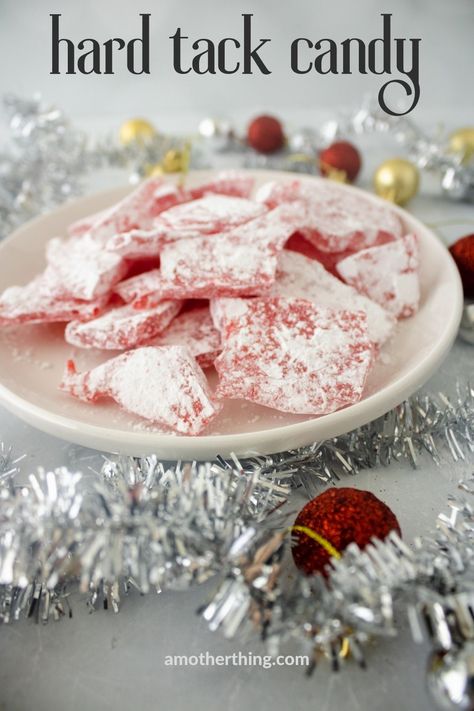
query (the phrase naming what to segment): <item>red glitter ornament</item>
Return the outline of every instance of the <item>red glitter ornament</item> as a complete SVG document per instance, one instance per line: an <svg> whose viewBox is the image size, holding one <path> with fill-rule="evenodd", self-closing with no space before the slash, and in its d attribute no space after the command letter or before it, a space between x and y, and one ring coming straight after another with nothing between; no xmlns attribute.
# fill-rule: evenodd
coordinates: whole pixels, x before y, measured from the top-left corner
<svg viewBox="0 0 474 711"><path fill-rule="evenodd" d="M273 116L263 115L254 119L249 125L247 131L247 143L256 151L267 154L275 152L281 149L285 143L285 138L281 122Z"/></svg>
<svg viewBox="0 0 474 711"><path fill-rule="evenodd" d="M327 148L321 151L319 155L319 164L322 175L344 182L352 182L356 179L361 167L361 157L359 152L355 146L349 142L345 141L339 141L332 144Z"/></svg>
<svg viewBox="0 0 474 711"><path fill-rule="evenodd" d="M306 574L323 573L331 558L340 553L353 541L362 549L369 543L372 537L382 540L393 530L401 535L400 528L396 517L389 507L370 492L351 488L330 488L305 505L296 518L292 531L296 543L291 549L296 566Z"/></svg>
<svg viewBox="0 0 474 711"><path fill-rule="evenodd" d="M470 234L456 241L449 249L450 252L454 259L459 270L464 290L465 297L474 298L474 234Z"/></svg>

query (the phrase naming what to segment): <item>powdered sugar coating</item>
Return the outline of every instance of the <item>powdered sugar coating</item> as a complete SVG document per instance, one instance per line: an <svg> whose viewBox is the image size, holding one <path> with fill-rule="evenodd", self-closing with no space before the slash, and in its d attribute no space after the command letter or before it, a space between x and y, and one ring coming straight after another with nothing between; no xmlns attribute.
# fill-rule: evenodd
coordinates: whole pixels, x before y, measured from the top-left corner
<svg viewBox="0 0 474 711"><path fill-rule="evenodd" d="M221 195L208 195L202 198L182 204L164 212L154 222L152 227L147 230L133 230L126 234L115 235L107 242L107 249L129 258L136 258L144 256L154 256L159 254L165 244L181 239L226 232L255 218L267 211L265 206L246 199Z"/></svg>
<svg viewBox="0 0 474 711"><path fill-rule="evenodd" d="M154 220L159 213L181 202L186 196L180 188L158 177L148 179L142 183L131 193L107 210L99 213L95 220L91 219L91 225L88 232L95 241L105 244L112 236L134 230L146 230L151 228ZM78 227L77 223L71 227L72 234L77 233Z"/></svg>
<svg viewBox="0 0 474 711"><path fill-rule="evenodd" d="M181 238L189 236L215 234L230 230L258 217L268 211L265 206L254 201L237 197L210 194L202 198L179 205L161 214L155 225L161 227L169 233L174 234Z"/></svg>
<svg viewBox="0 0 474 711"><path fill-rule="evenodd" d="M406 318L412 316L418 309L420 297L419 276L418 277L419 262L418 243L415 235L407 235L401 239L384 245L365 249L338 262L337 269L342 278L361 293L366 295L382 306L397 318Z"/></svg>
<svg viewBox="0 0 474 711"><path fill-rule="evenodd" d="M197 435L210 423L219 410L219 406L214 403L204 374L186 348L179 346L145 347L124 353L85 373L77 373L73 361L69 362L68 367L60 387L63 391L88 402L94 402L104 397L111 397L125 410L151 421L159 423L184 435Z"/></svg>
<svg viewBox="0 0 474 711"><path fill-rule="evenodd" d="M335 309L348 309L365 312L367 317L367 327L369 336L374 342L379 347L388 340L393 333L396 325L393 316L379 305L332 275L318 262L295 252L284 250L279 256L276 282L271 289L271 295L286 297L305 298L312 301L315 305Z"/></svg>
<svg viewBox="0 0 474 711"><path fill-rule="evenodd" d="M96 317L103 311L106 299L99 299L92 301L82 301L78 299L65 297L57 283L51 281L46 272L38 276L25 286L14 286L6 289L0 297L0 325L28 323L44 323L65 322L73 320L87 320Z"/></svg>
<svg viewBox="0 0 474 711"><path fill-rule="evenodd" d="M197 199L209 194L219 194L236 197L245 198L249 199L252 193L255 181L248 173L236 170L228 170L217 173L212 180L197 187L189 190L190 195L190 199Z"/></svg>
<svg viewBox="0 0 474 711"><path fill-rule="evenodd" d="M338 311L318 307L303 299L260 298L248 301L245 313L239 317L228 321L223 330L223 352L214 362L220 378L217 393L218 397L241 398L287 412L320 415L327 414L356 402L360 399L373 358L373 345L367 335L365 314L360 312Z"/></svg>
<svg viewBox="0 0 474 711"><path fill-rule="evenodd" d="M215 296L250 295L258 295L268 290L275 278L277 262L275 250L264 243L230 234L225 234L216 239L214 236L180 240L164 247L161 256L161 285L158 292L150 297L153 303L155 298L211 298ZM139 306L150 302L139 300Z"/></svg>
<svg viewBox="0 0 474 711"><path fill-rule="evenodd" d="M301 205L301 221L299 231L320 250L328 252L341 252L348 249L355 251L371 246L381 238L400 238L403 233L403 225L394 210L366 199L361 195L345 191L342 187L328 180L321 183L316 187L308 183L295 180L281 183L274 181L263 185L257 193L256 199L271 208L284 203L297 203Z"/></svg>
<svg viewBox="0 0 474 711"><path fill-rule="evenodd" d="M394 333L396 322L393 316L379 305L342 282L331 274L318 262L293 251L283 250L279 256L276 280L269 292L270 296L290 298L302 298L312 301L316 306L336 309L349 309L366 313L368 335L377 347L381 347ZM211 300L210 310L216 328L222 330L228 321L244 313L249 302L243 299L220 298Z"/></svg>
<svg viewBox="0 0 474 711"><path fill-rule="evenodd" d="M190 353L195 357L202 368L210 367L221 350L221 339L219 331L215 328L210 314L209 307L205 306L187 311L177 316L164 332L151 341L148 345L160 346L171 345L181 345L187 347Z"/></svg>
<svg viewBox="0 0 474 711"><path fill-rule="evenodd" d="M87 322L81 322L73 321L67 325L65 333L65 340L72 345L84 348L95 348L111 350L122 350L132 348L146 342L163 331L178 313L182 306L182 302L162 301L152 308L139 310L129 305L111 309L98 318Z"/></svg>
<svg viewBox="0 0 474 711"><path fill-rule="evenodd" d="M120 281L126 273L127 267L123 259L118 255L104 250L88 233L80 237L64 240L57 238L51 239L47 244L48 278L57 282L58 286L66 296L84 300L92 300L110 293L114 285Z"/></svg>
<svg viewBox="0 0 474 711"><path fill-rule="evenodd" d="M114 291L127 303L131 303L159 290L161 283L161 274L160 269L153 269L125 280L116 285Z"/></svg>

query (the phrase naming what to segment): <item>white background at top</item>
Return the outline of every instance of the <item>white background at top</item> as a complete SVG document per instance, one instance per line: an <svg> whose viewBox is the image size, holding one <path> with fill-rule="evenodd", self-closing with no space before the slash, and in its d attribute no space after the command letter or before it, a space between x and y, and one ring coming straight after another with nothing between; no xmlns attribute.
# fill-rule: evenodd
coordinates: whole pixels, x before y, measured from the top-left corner
<svg viewBox="0 0 474 711"><path fill-rule="evenodd" d="M184 126L187 117L211 114L246 116L265 110L286 113L306 109L309 120L312 111L333 110L342 105L356 106L364 93L376 93L385 79L375 76L321 76L314 73L297 77L290 69L289 48L291 40L301 35L316 40L327 36L339 41L355 35L367 41L382 34L381 12L392 12L394 33L402 37L421 37L421 99L413 116L445 117L447 113L467 116L474 113L474 94L472 76L474 53L474 1L469 0L294 0L290 2L270 0L134 0L0 0L0 51L1 65L0 93L11 90L26 96L40 90L45 98L62 106L74 117L126 118L138 114L149 116L168 126L171 120ZM50 16L51 12L62 12L61 30L76 41L90 36L102 41L117 35L127 40L139 35L139 12L151 12L151 76L133 76L121 65L114 76L50 76ZM205 35L215 39L232 35L239 37L242 31L241 12L253 12L256 37L272 37L272 44L264 50L273 71L272 76L179 76L173 71L170 36L179 26L194 39Z"/></svg>

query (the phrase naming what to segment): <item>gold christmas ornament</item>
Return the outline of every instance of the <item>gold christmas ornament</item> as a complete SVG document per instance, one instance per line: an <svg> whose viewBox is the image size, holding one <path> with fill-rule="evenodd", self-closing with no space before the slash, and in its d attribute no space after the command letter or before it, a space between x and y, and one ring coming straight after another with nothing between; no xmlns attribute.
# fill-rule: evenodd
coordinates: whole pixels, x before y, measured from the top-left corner
<svg viewBox="0 0 474 711"><path fill-rule="evenodd" d="M419 186L419 172L417 168L414 164L407 160L399 158L395 158L383 162L376 170L374 176L374 188L377 195L386 199L399 205L404 205L417 194Z"/></svg>
<svg viewBox="0 0 474 711"><path fill-rule="evenodd" d="M453 152L460 154L462 157L462 163L467 164L474 157L474 127L465 127L457 130L450 135L449 142L449 149Z"/></svg>
<svg viewBox="0 0 474 711"><path fill-rule="evenodd" d="M157 133L156 130L152 124L146 120L141 118L134 118L124 122L120 128L119 134L120 142L124 145L128 145L135 142L138 143L143 144L155 137Z"/></svg>
<svg viewBox="0 0 474 711"><path fill-rule="evenodd" d="M161 165L164 173L170 173L187 172L189 161L189 152L186 147L182 150L172 149L167 151L162 161Z"/></svg>
<svg viewBox="0 0 474 711"><path fill-rule="evenodd" d="M182 149L171 149L166 152L161 162L147 167L146 173L147 177L154 177L165 174L176 173L180 173L184 176L188 172L189 168L191 153L191 145L187 142Z"/></svg>

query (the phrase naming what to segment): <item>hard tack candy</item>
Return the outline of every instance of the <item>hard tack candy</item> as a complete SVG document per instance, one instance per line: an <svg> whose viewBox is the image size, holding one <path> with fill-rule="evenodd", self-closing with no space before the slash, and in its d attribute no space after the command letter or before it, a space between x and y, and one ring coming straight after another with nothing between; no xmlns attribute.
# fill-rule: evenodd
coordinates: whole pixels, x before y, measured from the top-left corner
<svg viewBox="0 0 474 711"><path fill-rule="evenodd" d="M28 323L42 323L67 322L74 319L81 321L97 317L104 309L106 299L97 299L93 301L82 301L78 299L64 297L58 290L58 285L50 280L46 275L42 274L25 286L14 286L6 289L0 297L0 325Z"/></svg>
<svg viewBox="0 0 474 711"><path fill-rule="evenodd" d="M258 217L266 212L267 208L261 204L247 199L222 195L208 195L203 198L182 204L161 214L157 223L165 232L181 237L214 234L230 230Z"/></svg>
<svg viewBox="0 0 474 711"><path fill-rule="evenodd" d="M160 177L153 177L142 183L131 193L107 210L101 212L96 215L73 224L70 229L70 233L74 235L86 229L85 222L89 221L90 225L87 231L91 237L102 244L115 235L128 232L132 230L145 230L151 228L153 221L157 215L184 200L186 196L179 187L165 181Z"/></svg>
<svg viewBox="0 0 474 711"><path fill-rule="evenodd" d="M373 345L367 335L366 319L364 313L320 308L303 299L261 298L248 301L245 313L227 322L222 331L222 353L214 362L219 375L218 397L245 399L283 411L304 414L324 415L354 403L361 398L368 373L373 360Z"/></svg>
<svg viewBox="0 0 474 711"><path fill-rule="evenodd" d="M205 196L209 194L219 194L236 197L245 198L250 198L254 187L255 180L247 173L235 170L221 171L212 179L208 182L189 190L191 199L197 199Z"/></svg>
<svg viewBox="0 0 474 711"><path fill-rule="evenodd" d="M363 194L350 193L341 186L329 181L321 183L317 187L311 183L295 180L283 183L271 182L262 186L257 193L256 199L271 208L287 202L298 202L302 207L299 231L317 248L326 252L341 252L348 249L355 251L371 246L381 239L402 237L403 227L398 216L389 206L381 205L364 198Z"/></svg>
<svg viewBox="0 0 474 711"><path fill-rule="evenodd" d="M160 269L153 269L125 280L116 285L114 291L127 303L131 303L135 301L158 291L161 284L161 274Z"/></svg>
<svg viewBox="0 0 474 711"><path fill-rule="evenodd" d="M382 245L363 250L344 259L337 264L337 269L342 278L357 290L382 306L397 318L406 318L412 316L418 309L420 297L420 291L418 271L419 265L418 243L415 235L407 235L401 239Z"/></svg>
<svg viewBox="0 0 474 711"><path fill-rule="evenodd" d="M318 262L295 252L284 250L280 255L278 261L277 278L270 292L272 296L303 298L310 300L316 305L336 309L348 309L362 311L366 314L368 335L379 348L393 335L396 323L391 313L383 308L378 304L344 283L339 279L331 274Z"/></svg>
<svg viewBox="0 0 474 711"><path fill-rule="evenodd" d="M258 295L266 292L275 279L277 260L274 249L262 241L246 238L241 238L236 234L229 234L216 237L212 236L181 240L166 246L161 253L161 284L158 294L163 298L211 298L217 296L248 295Z"/></svg>
<svg viewBox="0 0 474 711"><path fill-rule="evenodd" d="M161 257L161 271L156 269L124 281L114 289L127 303L135 301L142 307L161 298L210 298L217 295L248 294L261 294L274 279L276 262L274 255L281 249L292 233L299 214L298 209L290 205L282 205L228 232L207 237L197 237L180 240L162 246Z"/></svg>
<svg viewBox="0 0 474 711"><path fill-rule="evenodd" d="M81 237L64 240L57 238L50 240L47 246L48 276L58 284L58 288L67 296L74 298L86 300L92 300L110 293L114 285L120 281L126 273L127 265L119 255L107 251L96 242L86 233Z"/></svg>
<svg viewBox="0 0 474 711"><path fill-rule="evenodd" d="M60 388L65 392L85 401L92 402L108 397L113 399L125 410L151 421L165 426L181 434L196 435L206 428L219 411L219 406L214 403L204 374L187 349L180 346L167 346L165 347L145 347L124 353L85 373L77 373L74 363L70 360Z"/></svg>
<svg viewBox="0 0 474 711"><path fill-rule="evenodd" d="M176 317L164 332L151 341L148 345L160 346L171 345L181 345L186 347L202 368L210 367L220 352L221 340L219 331L215 328L210 314L209 307L195 308L185 312Z"/></svg>
<svg viewBox="0 0 474 711"><path fill-rule="evenodd" d="M379 305L347 285L324 269L320 263L305 256L285 249L279 256L276 279L269 292L269 296L289 298L298 298L310 300L318 307L323 307L339 310L348 308L365 313L367 320L367 332L369 337L379 349L393 334L396 326L395 318ZM210 309L215 327L222 331L228 321L239 316L245 312L249 301L245 299L233 298L216 298L211 301Z"/></svg>
<svg viewBox="0 0 474 711"><path fill-rule="evenodd" d="M66 326L65 337L66 341L72 345L83 348L95 348L113 350L121 350L133 348L149 340L163 331L178 313L182 306L182 302L166 301L161 301L152 308L139 310L129 305L111 309L97 319L85 322L72 321Z"/></svg>
<svg viewBox="0 0 474 711"><path fill-rule="evenodd" d="M144 256L153 256L159 253L165 244L180 239L227 232L263 214L267 211L265 206L246 199L221 195L208 195L203 198L188 202L166 211L157 218L150 229L144 230L132 230L127 234L117 234L107 242L107 248L126 257L133 258Z"/></svg>

